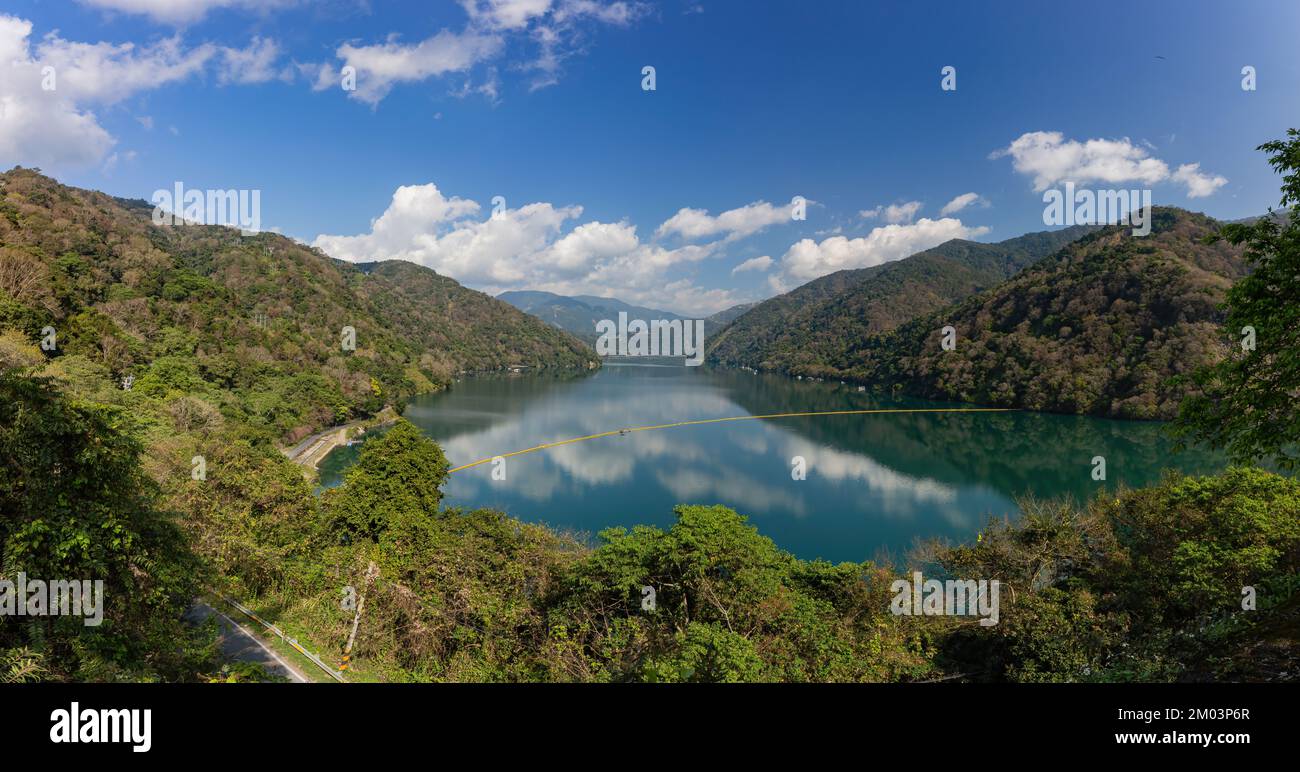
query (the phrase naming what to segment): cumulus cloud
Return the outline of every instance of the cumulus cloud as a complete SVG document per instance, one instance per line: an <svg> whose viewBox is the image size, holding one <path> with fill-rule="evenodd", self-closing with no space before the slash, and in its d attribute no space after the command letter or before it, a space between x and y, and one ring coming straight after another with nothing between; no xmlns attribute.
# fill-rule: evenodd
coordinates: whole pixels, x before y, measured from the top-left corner
<svg viewBox="0 0 1300 772"><path fill-rule="evenodd" d="M385 211L371 222L369 232L353 235L319 235L312 244L334 257L355 262L397 259L418 263L492 295L510 289L535 289L569 295L588 294L617 297L625 301L687 313L711 313L741 302L731 291L701 288L687 278L669 279L669 271L715 256L714 244L686 245L675 249L641 241L634 225L626 222L579 221L584 208L535 201L515 209L506 208L482 218L479 203L454 196L448 197L432 183L398 187Z"/></svg>
<svg viewBox="0 0 1300 772"><path fill-rule="evenodd" d="M1026 132L1005 148L995 153L994 157L1011 156L1015 171L1032 176L1035 191L1040 192L1060 182L1069 181L1084 183L1097 181L1116 184L1135 181L1151 185L1166 179L1169 174L1168 166L1161 160L1149 157L1146 150L1131 143L1127 138L1119 140L1090 139L1084 142L1066 140L1061 132L1039 132Z"/></svg>
<svg viewBox="0 0 1300 772"><path fill-rule="evenodd" d="M60 168L88 166L103 161L117 141L100 125L93 108L113 105L133 95L189 78L202 72L218 51L211 44L185 49L177 36L148 45L72 42L51 33L33 48L30 42L32 22L0 14L0 165L21 164Z"/></svg>
<svg viewBox="0 0 1300 772"><path fill-rule="evenodd" d="M940 216L945 217L951 214L954 214L970 206L975 205L986 207L989 205L985 199L975 192L968 192L955 197L942 207L940 211Z"/></svg>
<svg viewBox="0 0 1300 772"><path fill-rule="evenodd" d="M746 260L731 270L732 275L743 272L751 271L764 272L768 270L772 265L774 261L771 257L766 255Z"/></svg>
<svg viewBox="0 0 1300 772"><path fill-rule="evenodd" d="M1116 140L1090 139L1083 142L1065 139L1062 133L1037 131L1023 134L1007 147L994 152L992 158L1011 156L1015 171L1033 177L1034 190L1039 193L1059 183L1069 181L1078 184L1097 182L1115 185L1134 183L1150 186L1171 180L1187 187L1189 198L1208 195L1228 181L1224 178L1200 173L1198 164L1184 164L1172 175L1166 162L1151 156L1146 149L1134 144L1127 138Z"/></svg>
<svg viewBox="0 0 1300 772"><path fill-rule="evenodd" d="M745 206L725 211L715 217L708 214L707 210L683 208L658 227L656 233L659 237L678 235L687 240L692 240L725 234L726 240L733 240L749 236L772 225L791 221L792 209L787 206L775 206L763 200Z"/></svg>
<svg viewBox="0 0 1300 772"><path fill-rule="evenodd" d="M1187 195L1190 198L1206 197L1212 194L1229 181L1221 175L1208 175L1200 172L1200 163L1195 163L1181 165L1173 174L1171 179L1186 186L1188 190Z"/></svg>
<svg viewBox="0 0 1300 772"><path fill-rule="evenodd" d="M865 236L851 239L841 236L833 236L820 242L805 238L791 246L781 260L783 275L772 282L773 289L789 287L789 279L805 282L838 270L869 267L900 259L955 238L969 239L988 233L988 227L970 227L953 218L932 219L923 218L912 224L892 224L875 228Z"/></svg>

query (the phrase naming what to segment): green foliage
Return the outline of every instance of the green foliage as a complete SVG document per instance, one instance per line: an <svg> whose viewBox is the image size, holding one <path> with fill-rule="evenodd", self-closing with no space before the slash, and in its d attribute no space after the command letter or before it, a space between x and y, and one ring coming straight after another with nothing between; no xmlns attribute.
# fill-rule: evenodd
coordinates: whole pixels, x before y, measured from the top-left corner
<svg viewBox="0 0 1300 772"><path fill-rule="evenodd" d="M325 503L331 529L344 539L367 539L375 543L391 527L400 525L410 529L410 518L430 518L437 514L441 500L441 485L445 481L449 466L439 446L425 436L410 422L400 418L382 437L364 444L358 461L347 473L345 486L327 493Z"/></svg>
<svg viewBox="0 0 1300 772"><path fill-rule="evenodd" d="M1144 622L1167 620L1186 622L1240 608L1243 587L1258 585L1273 577L1300 570L1300 482L1255 469L1234 468L1219 477L1173 479L1162 486L1134 491L1114 501L1098 504L1113 526L1125 555L1123 569L1116 577L1132 576L1132 584L1114 581L1109 588L1123 594L1123 605L1136 611Z"/></svg>
<svg viewBox="0 0 1300 772"><path fill-rule="evenodd" d="M647 663L643 675L648 682L686 682L731 683L754 682L763 680L764 664L751 640L741 635L713 624L691 622L685 631L674 637L674 648L661 657L656 658Z"/></svg>
<svg viewBox="0 0 1300 772"><path fill-rule="evenodd" d="M1254 327L1256 338L1253 350L1234 344L1228 357L1198 370L1193 379L1203 392L1188 400L1181 408L1176 428L1183 437L1225 448L1235 459L1244 462L1268 457L1281 468L1294 469L1300 462L1300 411L1295 410L1300 380L1300 130L1290 128L1287 139L1269 142L1257 148L1269 154L1269 164L1283 177L1281 207L1289 207L1289 216L1280 219L1270 214L1251 223L1226 224L1218 236L1234 245L1242 245L1254 271L1234 284L1226 296L1226 336L1235 342L1242 341L1246 327Z"/></svg>
<svg viewBox="0 0 1300 772"><path fill-rule="evenodd" d="M364 542L345 549L357 551L344 563L357 567L373 557L380 575L366 603L368 624L358 644L358 653L377 657L391 674L438 680L769 681L887 680L924 674L930 670L923 644L887 611L887 574L868 565L808 563L781 551L728 508L683 506L677 509L678 523L667 532L651 528L606 532L602 546L590 551L541 527L523 524L494 511L421 511L384 530L376 548ZM643 608L645 585L657 589L654 609Z"/></svg>
<svg viewBox="0 0 1300 772"><path fill-rule="evenodd" d="M12 580L20 571L35 580L104 581L103 624L87 627L79 616L0 617L0 649L29 649L37 653L38 669L24 665L18 669L32 677L47 671L57 677L183 677L188 664L172 644L185 637L178 619L199 587L200 568L172 516L156 508L156 491L138 465L142 449L122 411L67 399L47 380L24 377L0 370L0 572Z"/></svg>
<svg viewBox="0 0 1300 772"><path fill-rule="evenodd" d="M260 593L290 587L301 591L310 581L311 568L304 568L315 545L317 509L310 488L299 469L276 451L258 448L245 441L229 441L222 437L219 441L187 441L161 446L166 479L183 481L172 490L169 502L182 516L195 549L216 576L226 579L229 590L239 593ZM197 454L204 455L208 473L204 481L190 479L191 457Z"/></svg>
<svg viewBox="0 0 1300 772"><path fill-rule="evenodd" d="M42 664L42 655L25 647L12 649L0 650L0 684L11 684L39 682L46 672Z"/></svg>
<svg viewBox="0 0 1300 772"><path fill-rule="evenodd" d="M3 448L4 560L31 573L107 575L120 594L103 628L0 626L1 673L10 678L258 680L257 672L217 671L205 631L183 631L176 621L203 574L185 544L226 589L264 605L321 647L347 639L353 616L338 600L345 585L366 598L353 660L367 677L394 680L497 681L918 681L936 677L1018 681L1163 680L1246 672L1240 650L1266 633L1300 586L1300 483L1259 470L1235 469L1215 478L1171 478L1159 486L1098 498L1082 509L1060 502L1026 502L1020 523L992 523L975 544L935 549L930 558L947 576L998 579L1003 585L999 624L988 629L953 617L909 617L890 614L892 571L870 564L806 562L786 553L725 506L679 506L673 527L607 530L595 547L487 509L465 512L440 506L448 465L439 447L404 420L368 443L342 486L315 499L298 469L273 449L230 438L192 394L174 398L146 463L151 475L168 482L167 505L183 516L187 540L157 508L122 411L65 399L46 381L6 374ZM1249 584L1261 594L1259 617L1240 611L1240 589ZM207 480L188 480L189 458L207 456Z"/></svg>
<svg viewBox="0 0 1300 772"><path fill-rule="evenodd" d="M1019 682L1054 682L1088 680L1094 669L1121 640L1111 619L1097 611L1095 597L1087 590L1047 587L1040 592L1027 594L996 634L1006 641L1005 678Z"/></svg>
<svg viewBox="0 0 1300 772"><path fill-rule="evenodd" d="M1090 680L1169 680L1190 677L1215 677L1213 669L1198 670L1215 657L1251 639L1241 633L1258 619L1269 619L1300 587L1300 482L1256 469L1235 468L1215 477L1170 477L1157 486L1100 497L1081 510L1065 504L1024 503L1026 518L1018 524L992 523L976 545L939 548L934 559L952 575L997 578L1003 583L1000 623L988 630L957 630L944 639L942 660L947 667L989 678L1025 681ZM1242 610L1244 587L1253 587L1262 599L1259 612Z"/></svg>
<svg viewBox="0 0 1300 772"><path fill-rule="evenodd" d="M171 396L177 394L201 394L207 391L207 386L199 373L197 364L191 357L165 356L154 360L147 371L134 382L133 389L146 396L159 397Z"/></svg>

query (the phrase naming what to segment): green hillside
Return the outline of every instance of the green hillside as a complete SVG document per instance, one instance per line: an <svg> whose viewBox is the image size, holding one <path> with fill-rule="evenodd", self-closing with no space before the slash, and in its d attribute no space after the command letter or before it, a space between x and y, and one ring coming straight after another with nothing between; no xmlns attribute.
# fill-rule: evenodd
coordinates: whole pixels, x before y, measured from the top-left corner
<svg viewBox="0 0 1300 772"><path fill-rule="evenodd" d="M1127 227L1112 226L1084 238L998 286L954 306L918 318L890 333L872 338L838 363L837 373L921 396L1041 410L1146 419L1172 418L1188 387L1170 380L1221 359L1232 344L1222 333L1223 314L1219 307L1229 286L1248 271L1240 249L1223 242L1207 244L1201 241L1220 227L1214 219L1176 209L1156 208L1150 236L1135 238ZM958 338L954 352L941 349L941 328L954 326Z"/></svg>
<svg viewBox="0 0 1300 772"><path fill-rule="evenodd" d="M936 310L996 284L1092 230L1084 225L1061 230L1028 234L991 245L956 239L901 260L869 268L841 271L822 277L787 293L756 305L710 339L709 361L724 366L742 366L815 377L841 377L846 362L869 337L890 330L919 315Z"/></svg>
<svg viewBox="0 0 1300 772"><path fill-rule="evenodd" d="M243 237L237 230L216 226L154 226L151 205L64 186L36 171L18 168L0 175L0 333L6 335L0 353L6 364L32 364L32 356L51 359L49 370L83 395L114 403L145 398L173 401L184 395L199 405L196 409L230 418L266 440L292 442L323 426L370 413L413 394L441 388L459 371L497 370L516 365L538 368L583 369L594 359L579 341L508 306L421 266L399 261L355 267L272 232ZM56 347L45 353L32 347L47 326L54 328ZM343 328L355 329L356 350L343 350ZM133 378L131 396L120 388L125 378Z"/></svg>

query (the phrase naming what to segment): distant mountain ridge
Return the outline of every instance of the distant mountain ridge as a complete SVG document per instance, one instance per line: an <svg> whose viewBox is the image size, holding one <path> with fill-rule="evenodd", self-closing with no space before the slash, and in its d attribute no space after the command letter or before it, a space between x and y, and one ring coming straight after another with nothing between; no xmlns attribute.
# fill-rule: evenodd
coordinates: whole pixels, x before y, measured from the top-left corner
<svg viewBox="0 0 1300 772"><path fill-rule="evenodd" d="M596 323L604 319L617 319L619 312L626 312L629 319L653 320L658 319L671 320L684 318L675 313L633 305L617 299L589 295L573 296L564 296L549 292L528 290L502 292L497 298L553 326L571 333L591 345L597 340Z"/></svg>
<svg viewBox="0 0 1300 772"><path fill-rule="evenodd" d="M599 337L595 328L596 323L604 319L617 320L618 313L627 312L629 320L655 320L696 319L702 318L697 316L686 317L672 312L633 305L615 298L588 295L564 296L549 292L530 290L517 290L500 293L497 298L541 320L570 333L593 346ZM729 323L759 303L741 303L703 318L706 341Z"/></svg>
<svg viewBox="0 0 1300 772"><path fill-rule="evenodd" d="M752 302L735 305L709 316L705 319L707 331L710 327L715 329L719 329L734 320L759 304L759 302Z"/></svg>

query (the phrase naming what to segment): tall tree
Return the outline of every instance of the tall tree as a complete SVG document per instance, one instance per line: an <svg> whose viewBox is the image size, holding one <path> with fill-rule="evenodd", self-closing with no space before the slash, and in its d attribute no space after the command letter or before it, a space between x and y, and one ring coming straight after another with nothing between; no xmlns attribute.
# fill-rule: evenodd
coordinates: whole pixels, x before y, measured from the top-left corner
<svg viewBox="0 0 1300 772"><path fill-rule="evenodd" d="M447 476L449 466L438 444L424 436L413 424L401 418L381 437L364 444L357 463L347 473L344 486L328 492L324 501L331 533L341 539L363 538L377 543L385 531L405 518L426 518L437 516L442 496L440 488Z"/></svg>
<svg viewBox="0 0 1300 772"><path fill-rule="evenodd" d="M1201 393L1185 399L1173 430L1185 441L1197 441L1225 449L1235 461L1271 460L1283 468L1295 469L1300 461L1300 415L1296 402L1300 395L1300 130L1290 128L1287 139L1265 143L1257 148L1269 154L1269 164L1283 177L1281 207L1289 210L1283 218L1274 213L1250 223L1226 224L1217 237L1245 247L1245 255L1254 267L1252 273L1236 282L1228 293L1226 302L1228 333L1242 345L1234 345L1230 355L1216 364L1199 370L1192 376Z"/></svg>

